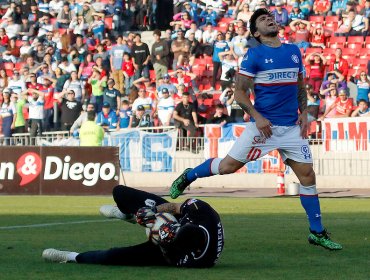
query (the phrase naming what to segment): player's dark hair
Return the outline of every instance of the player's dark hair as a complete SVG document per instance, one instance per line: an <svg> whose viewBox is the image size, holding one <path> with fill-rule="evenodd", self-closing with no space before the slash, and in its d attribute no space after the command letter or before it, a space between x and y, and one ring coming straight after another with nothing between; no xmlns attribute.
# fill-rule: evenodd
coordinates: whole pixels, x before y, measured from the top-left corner
<svg viewBox="0 0 370 280"><path fill-rule="evenodd" d="M257 31L256 22L257 18L263 15L266 15L271 16L271 15L270 11L264 8L259 8L261 9L257 9L253 14L250 19L250 31L252 35L256 40L260 42L260 40L259 38L254 36L254 35Z"/></svg>
<svg viewBox="0 0 370 280"><path fill-rule="evenodd" d="M368 104L368 102L364 99L360 99L357 103L359 104L363 102L363 103Z"/></svg>
<svg viewBox="0 0 370 280"><path fill-rule="evenodd" d="M88 111L87 114L87 118L89 121L93 121L95 120L95 116L96 114L95 110L90 110L92 111Z"/></svg>

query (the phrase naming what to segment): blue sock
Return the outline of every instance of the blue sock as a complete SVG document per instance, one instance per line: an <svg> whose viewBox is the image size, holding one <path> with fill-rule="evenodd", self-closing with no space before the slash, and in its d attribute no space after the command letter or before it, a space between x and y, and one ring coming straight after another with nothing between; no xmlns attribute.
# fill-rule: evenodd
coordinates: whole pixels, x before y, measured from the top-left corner
<svg viewBox="0 0 370 280"><path fill-rule="evenodd" d="M321 222L321 213L319 200L318 195L300 195L300 197L301 203L307 214L310 227L311 230L316 232L319 233L323 231L324 229Z"/></svg>
<svg viewBox="0 0 370 280"><path fill-rule="evenodd" d="M211 158L194 168L188 173L186 175L188 180L191 182L195 181L198 178L209 177L213 175L211 169L211 164L214 159L215 158Z"/></svg>

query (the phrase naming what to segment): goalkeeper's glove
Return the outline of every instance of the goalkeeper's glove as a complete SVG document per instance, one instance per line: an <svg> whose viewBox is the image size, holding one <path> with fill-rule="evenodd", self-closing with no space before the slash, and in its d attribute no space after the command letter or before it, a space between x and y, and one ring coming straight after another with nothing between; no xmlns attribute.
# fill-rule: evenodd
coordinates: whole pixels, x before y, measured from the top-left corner
<svg viewBox="0 0 370 280"><path fill-rule="evenodd" d="M158 233L159 237L159 243L162 245L168 244L173 242L175 238L177 233L179 230L181 225L179 223L175 222L169 222L160 226Z"/></svg>
<svg viewBox="0 0 370 280"><path fill-rule="evenodd" d="M136 214L136 219L137 223L145 227L151 228L154 224L156 219L155 215L157 212L156 208L155 206L151 207L147 206L139 209Z"/></svg>

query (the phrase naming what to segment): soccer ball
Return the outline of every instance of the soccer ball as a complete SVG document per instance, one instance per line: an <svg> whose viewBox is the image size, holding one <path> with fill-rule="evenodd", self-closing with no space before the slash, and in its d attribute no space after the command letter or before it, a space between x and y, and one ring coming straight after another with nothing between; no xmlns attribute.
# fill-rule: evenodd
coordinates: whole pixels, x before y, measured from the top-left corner
<svg viewBox="0 0 370 280"><path fill-rule="evenodd" d="M158 244L159 240L159 230L160 226L169 222L176 222L177 224L177 220L172 214L166 213L158 213L156 214L155 215L156 219L154 224L153 227L149 228L146 228L146 234L149 240L153 242L154 244Z"/></svg>

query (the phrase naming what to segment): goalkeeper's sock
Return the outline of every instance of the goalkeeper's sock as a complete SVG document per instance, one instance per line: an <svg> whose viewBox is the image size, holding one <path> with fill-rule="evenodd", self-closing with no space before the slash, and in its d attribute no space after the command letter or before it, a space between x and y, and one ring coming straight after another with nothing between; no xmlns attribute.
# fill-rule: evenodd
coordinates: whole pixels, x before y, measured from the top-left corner
<svg viewBox="0 0 370 280"><path fill-rule="evenodd" d="M186 174L188 180L191 182L195 181L197 178L201 178L208 177L219 174L219 167L221 160L220 158L211 158L194 168Z"/></svg>
<svg viewBox="0 0 370 280"><path fill-rule="evenodd" d="M306 212L310 226L311 230L316 232L319 233L324 231L324 227L322 226L321 219L321 213L319 200L318 195L316 191L316 185L308 186L302 186L301 184L300 189L300 197L301 203Z"/></svg>
<svg viewBox="0 0 370 280"><path fill-rule="evenodd" d="M77 262L76 259L77 255L79 255L79 253L75 252L70 252L67 256L68 263L69 262Z"/></svg>

